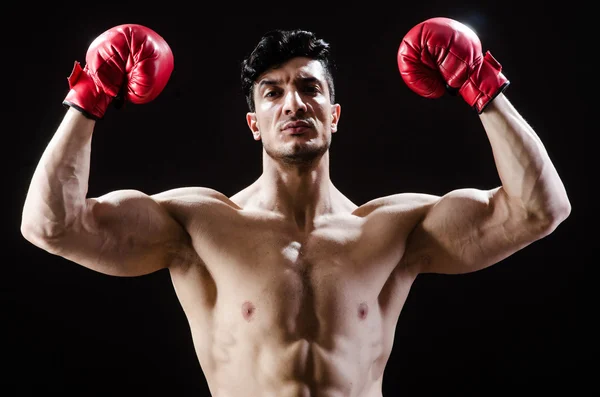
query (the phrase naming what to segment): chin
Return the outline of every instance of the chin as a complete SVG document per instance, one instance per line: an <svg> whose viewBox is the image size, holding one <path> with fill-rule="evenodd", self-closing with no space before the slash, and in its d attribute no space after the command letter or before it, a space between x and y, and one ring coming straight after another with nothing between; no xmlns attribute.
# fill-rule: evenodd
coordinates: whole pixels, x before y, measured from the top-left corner
<svg viewBox="0 0 600 397"><path fill-rule="evenodd" d="M311 164L317 161L326 153L329 148L327 144L316 145L315 142L291 142L287 145L276 149L271 148L269 145L264 145L264 141L263 143L264 149L268 156L275 160L292 165L296 164L299 165L304 165Z"/></svg>
<svg viewBox="0 0 600 397"><path fill-rule="evenodd" d="M322 157L327 150L327 147L311 148L307 148L305 147L295 151L283 154L279 157L282 161L288 164L307 165L315 163Z"/></svg>

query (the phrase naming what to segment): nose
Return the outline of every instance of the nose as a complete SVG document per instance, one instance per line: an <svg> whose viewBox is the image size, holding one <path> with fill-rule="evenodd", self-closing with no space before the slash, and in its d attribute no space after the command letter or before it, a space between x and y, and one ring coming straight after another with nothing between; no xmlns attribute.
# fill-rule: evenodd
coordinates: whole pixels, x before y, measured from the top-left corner
<svg viewBox="0 0 600 397"><path fill-rule="evenodd" d="M291 90L286 94L284 102L284 112L286 115L295 114L299 112L306 112L307 108L306 104L303 100L299 92L295 90Z"/></svg>

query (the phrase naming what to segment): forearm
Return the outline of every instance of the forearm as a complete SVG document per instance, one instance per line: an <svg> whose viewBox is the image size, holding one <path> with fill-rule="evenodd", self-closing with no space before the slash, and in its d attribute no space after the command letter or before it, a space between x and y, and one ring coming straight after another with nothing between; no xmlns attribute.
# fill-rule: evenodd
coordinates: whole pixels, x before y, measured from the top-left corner
<svg viewBox="0 0 600 397"><path fill-rule="evenodd" d="M562 219L570 212L570 204L563 184L541 141L529 124L523 119L504 95L500 94L480 116L482 122L488 136L503 189L511 199L518 200L529 213L537 217L549 219Z"/></svg>
<svg viewBox="0 0 600 397"><path fill-rule="evenodd" d="M87 193L90 162L90 154L92 134L95 121L86 118L79 112L70 108L42 155L33 175L23 208L21 229L24 235L42 238L51 238L61 234L64 229L76 219L77 215L84 206Z"/></svg>

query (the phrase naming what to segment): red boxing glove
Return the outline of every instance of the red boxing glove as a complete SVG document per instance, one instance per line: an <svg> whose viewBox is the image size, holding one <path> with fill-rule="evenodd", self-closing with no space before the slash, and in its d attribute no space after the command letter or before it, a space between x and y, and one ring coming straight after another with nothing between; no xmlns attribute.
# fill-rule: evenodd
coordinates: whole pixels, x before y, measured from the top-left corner
<svg viewBox="0 0 600 397"><path fill-rule="evenodd" d="M174 67L174 61L172 51L164 39L151 29L137 24L127 24L114 27L104 32L91 43L86 54L86 64L83 69L76 60L71 74L68 78L70 90L62 103L77 109L89 118L96 120L102 119L108 106L115 100L115 104L118 108L126 101L138 104L150 102L160 94L166 85Z"/></svg>
<svg viewBox="0 0 600 397"><path fill-rule="evenodd" d="M439 17L427 20L413 27L402 40L397 55L397 62L401 76L410 89L424 97L439 98L446 92L457 93L480 114L491 101L509 85L509 81L502 73L502 67L489 51L483 54L480 40L470 28L452 19Z"/></svg>

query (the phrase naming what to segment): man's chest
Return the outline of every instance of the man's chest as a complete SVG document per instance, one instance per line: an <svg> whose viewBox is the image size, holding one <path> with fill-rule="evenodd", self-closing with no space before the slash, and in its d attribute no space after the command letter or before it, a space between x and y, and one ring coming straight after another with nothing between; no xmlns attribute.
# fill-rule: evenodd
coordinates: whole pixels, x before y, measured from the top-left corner
<svg viewBox="0 0 600 397"><path fill-rule="evenodd" d="M384 247L373 242L373 238L366 235L360 224L351 222L323 224L306 234L299 234L277 223L246 222L235 227L212 228L213 232L194 240L195 248L212 277L218 295L217 310L224 313L237 313L237 317L243 321L263 324L267 328L273 324L286 325L289 334L302 334L307 336L318 329L317 325L341 329L355 323L374 321L377 317L379 296L400 258L397 246Z"/></svg>

